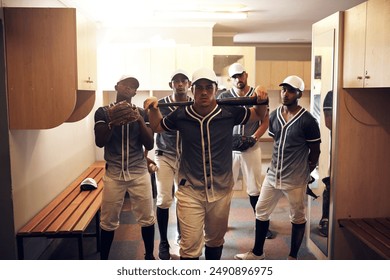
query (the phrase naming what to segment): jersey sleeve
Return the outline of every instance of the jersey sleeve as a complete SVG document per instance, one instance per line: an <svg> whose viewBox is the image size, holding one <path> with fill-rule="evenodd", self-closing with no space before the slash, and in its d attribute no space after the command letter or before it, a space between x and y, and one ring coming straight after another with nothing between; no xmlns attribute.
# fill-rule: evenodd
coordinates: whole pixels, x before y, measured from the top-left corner
<svg viewBox="0 0 390 280"><path fill-rule="evenodd" d="M97 109L94 116L95 125L99 123L107 123L106 115L105 115L103 107L101 107Z"/></svg>
<svg viewBox="0 0 390 280"><path fill-rule="evenodd" d="M319 126L317 121L311 114L307 112L309 115L305 122L304 132L307 142L313 142L311 143L317 142L321 142L321 138Z"/></svg>
<svg viewBox="0 0 390 280"><path fill-rule="evenodd" d="M161 120L161 124L160 122L162 128L167 131L173 131L177 130L176 122L177 118L177 112L179 111L178 109L170 113Z"/></svg>

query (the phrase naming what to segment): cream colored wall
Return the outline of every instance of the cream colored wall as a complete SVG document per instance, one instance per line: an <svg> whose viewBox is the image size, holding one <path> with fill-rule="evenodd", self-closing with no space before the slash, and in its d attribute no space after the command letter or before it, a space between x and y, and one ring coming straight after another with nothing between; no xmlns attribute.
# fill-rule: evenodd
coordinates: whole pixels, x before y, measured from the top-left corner
<svg viewBox="0 0 390 280"><path fill-rule="evenodd" d="M12 177L14 210L15 228L18 229L22 226L59 193L91 164L95 161L95 146L93 138L93 120L91 114L81 121L73 123L66 123L58 127L47 130L14 130L10 131L11 172Z"/></svg>

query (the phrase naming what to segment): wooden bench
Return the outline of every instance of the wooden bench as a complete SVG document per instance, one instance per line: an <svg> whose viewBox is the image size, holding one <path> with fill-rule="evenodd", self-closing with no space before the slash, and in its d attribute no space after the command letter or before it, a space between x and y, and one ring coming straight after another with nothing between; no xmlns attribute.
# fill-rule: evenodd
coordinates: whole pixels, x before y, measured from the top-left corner
<svg viewBox="0 0 390 280"><path fill-rule="evenodd" d="M340 227L344 228L347 230L380 256L387 260L390 259L390 216L385 218L352 218L340 219L338 220Z"/></svg>
<svg viewBox="0 0 390 280"><path fill-rule="evenodd" d="M24 238L40 237L53 238L78 238L79 259L84 259L83 250L83 237L96 237L97 245L97 250L100 251L100 237L99 218L103 185L102 179L105 170L104 165L105 161L97 161L88 168L53 200L20 229L17 233L16 237L17 241L18 255L18 259L24 259L24 247L23 242ZM90 191L80 191L80 183L87 177L94 178L98 185L97 189ZM86 230L93 218L95 218L96 225L94 233L87 233Z"/></svg>

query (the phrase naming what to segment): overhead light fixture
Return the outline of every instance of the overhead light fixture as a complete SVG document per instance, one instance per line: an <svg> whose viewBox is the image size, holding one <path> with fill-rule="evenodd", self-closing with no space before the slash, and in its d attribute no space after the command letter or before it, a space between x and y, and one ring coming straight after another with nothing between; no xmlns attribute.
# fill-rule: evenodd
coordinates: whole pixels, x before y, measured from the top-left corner
<svg viewBox="0 0 390 280"><path fill-rule="evenodd" d="M233 20L239 20L246 19L248 16L247 12L219 12L197 11L174 11L176 12L168 11L155 11L154 14L155 17L167 19L180 19L197 20L195 19L202 20L216 20L220 19Z"/></svg>

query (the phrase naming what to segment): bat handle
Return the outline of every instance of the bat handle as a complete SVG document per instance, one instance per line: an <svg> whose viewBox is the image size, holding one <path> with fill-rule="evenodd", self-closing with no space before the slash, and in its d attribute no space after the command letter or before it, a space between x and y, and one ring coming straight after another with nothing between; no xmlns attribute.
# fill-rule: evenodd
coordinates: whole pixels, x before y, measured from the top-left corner
<svg viewBox="0 0 390 280"><path fill-rule="evenodd" d="M229 98L217 99L217 103L220 105L243 106L241 105L268 105L269 103L269 99L263 101L265 102L258 103L257 101L257 97L240 97L236 98L232 97L233 98Z"/></svg>
<svg viewBox="0 0 390 280"><path fill-rule="evenodd" d="M193 101L188 101L186 102L176 102L162 103L158 103L158 107L162 107L179 106L185 106L192 105L193 103Z"/></svg>

